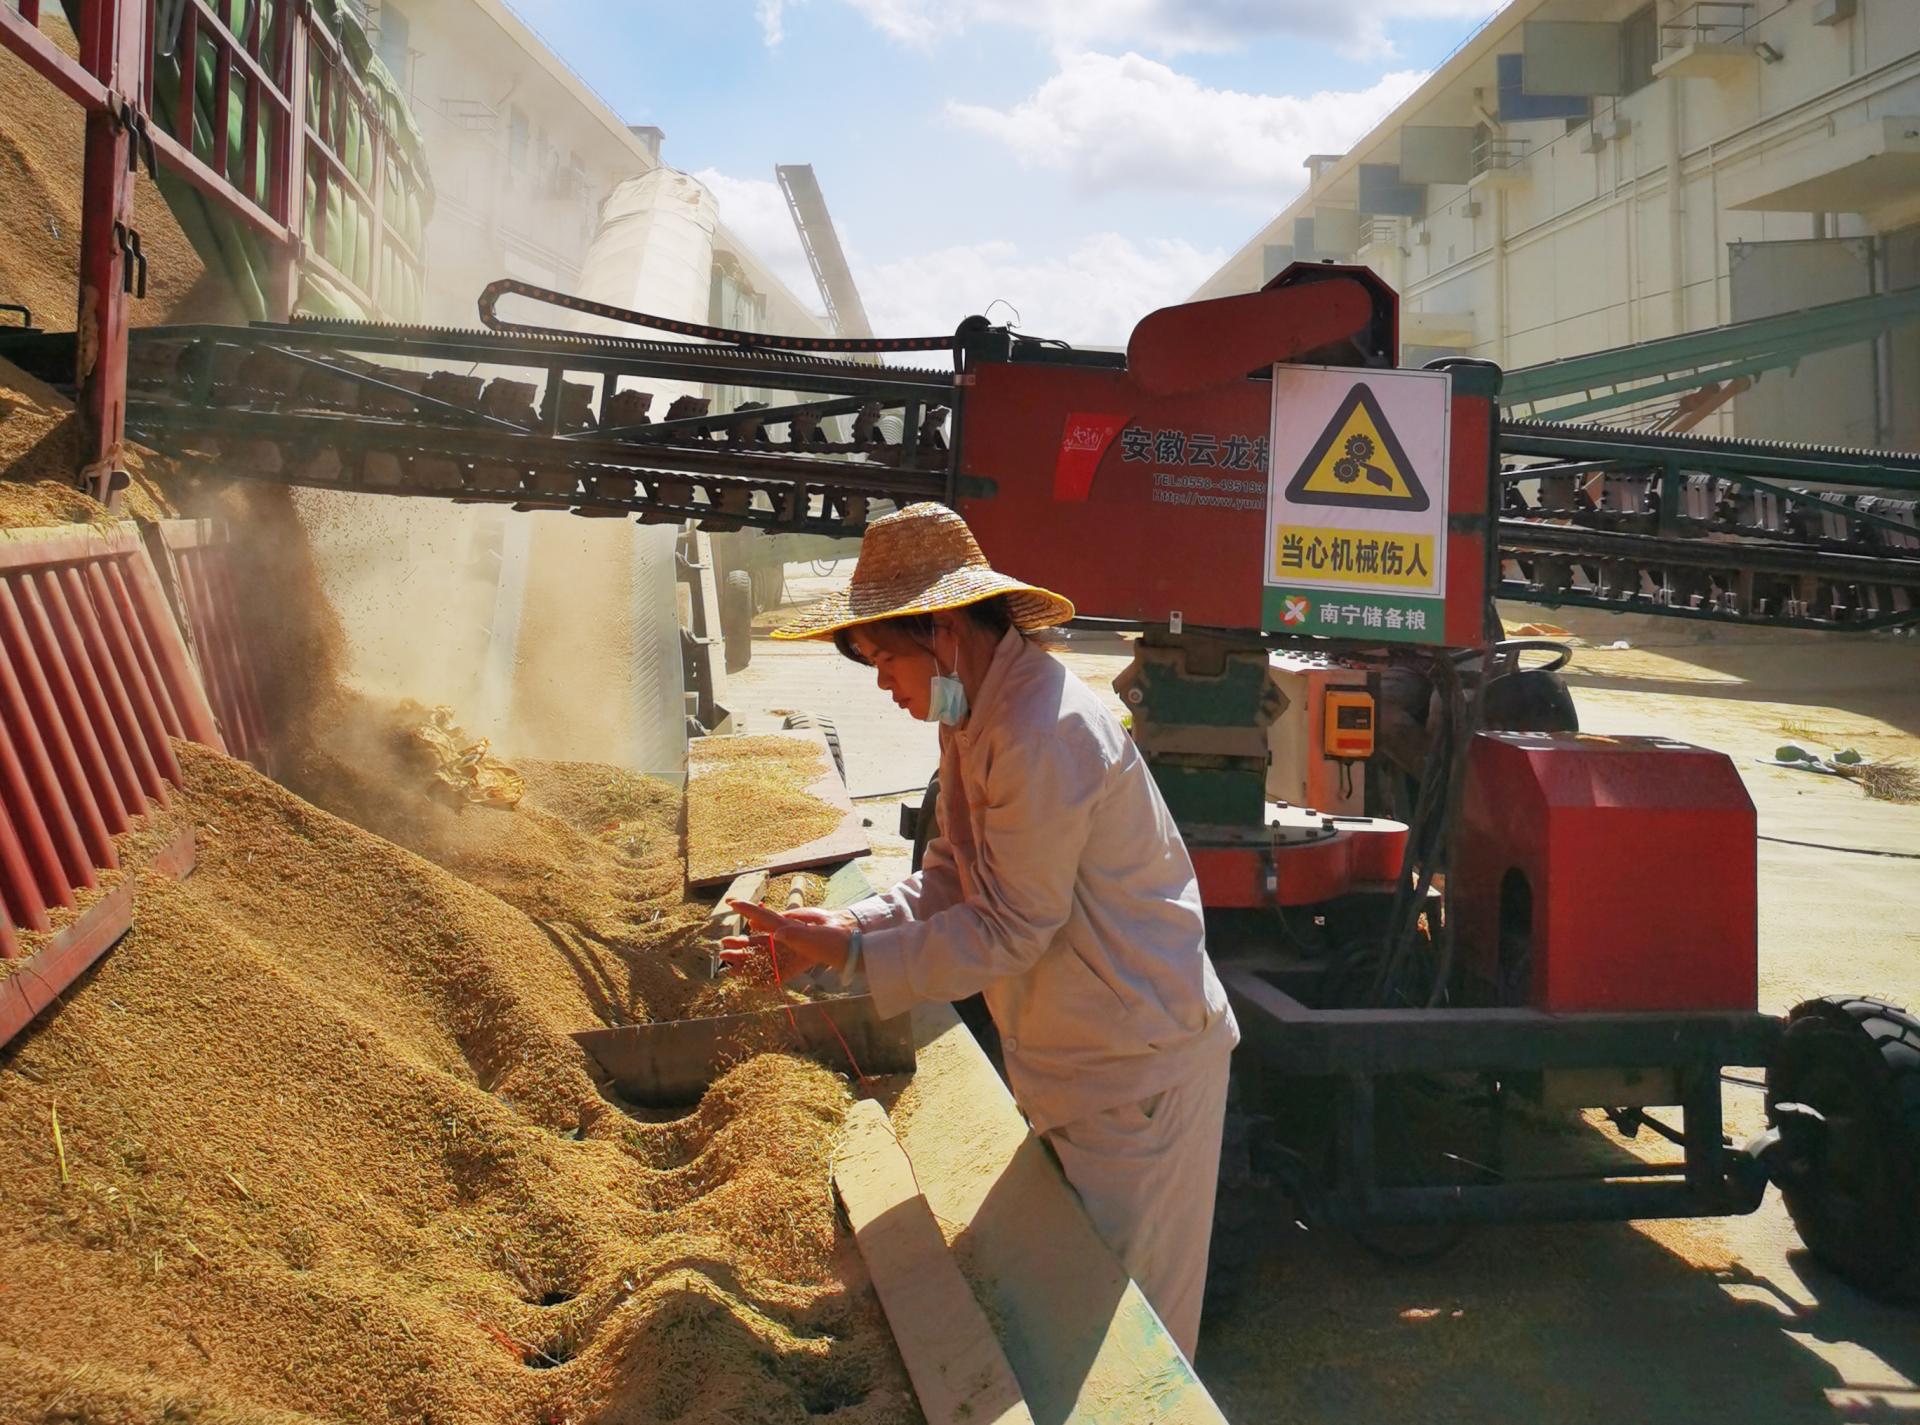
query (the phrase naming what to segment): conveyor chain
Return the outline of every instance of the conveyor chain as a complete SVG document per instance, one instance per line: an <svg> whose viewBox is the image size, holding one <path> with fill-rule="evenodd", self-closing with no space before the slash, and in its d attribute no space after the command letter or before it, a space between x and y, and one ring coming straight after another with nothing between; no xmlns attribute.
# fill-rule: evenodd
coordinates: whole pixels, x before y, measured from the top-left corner
<svg viewBox="0 0 1920 1425"><path fill-rule="evenodd" d="M1887 627L1920 621L1920 477L1920 456L1900 452L1779 442L1673 435L1533 421L1503 423L1500 440L1505 485L1500 526L1501 596L1546 604L1580 604L1734 622L1830 629Z"/></svg>
<svg viewBox="0 0 1920 1425"><path fill-rule="evenodd" d="M926 368L882 366L806 351L761 347L732 348L704 341L678 342L505 324L494 330L300 316L288 323L255 323L245 329L221 326L152 328L171 337L196 332L228 338L242 331L258 333L285 341L330 343L364 349L432 348L451 345L464 349L538 354L543 362L559 354L624 356L678 360L754 373L769 373L784 377L797 372L885 378L913 383L951 385L952 373Z"/></svg>
<svg viewBox="0 0 1920 1425"><path fill-rule="evenodd" d="M873 354L954 349L957 343L953 335L905 338L783 336L691 322L632 310L511 279L500 279L487 286L478 301L481 323L493 331L526 335L556 335L554 328L505 322L496 315L500 298L514 295L596 319L666 331L745 348L794 353L856 353Z"/></svg>
<svg viewBox="0 0 1920 1425"><path fill-rule="evenodd" d="M948 496L946 425L954 377L784 352L741 352L706 345L305 320L289 324L151 329L136 336L129 382L128 428L156 445L237 455L232 466L281 483L674 522L696 518L717 529L752 527L836 534L857 533L873 500L939 499ZM702 384L805 391L810 398L773 404L746 400L721 413L686 388ZM640 381L673 383L680 390L659 413Z"/></svg>
<svg viewBox="0 0 1920 1425"><path fill-rule="evenodd" d="M725 343L757 335L683 323L655 323L702 341L674 342L513 327L483 331L307 319L290 323L141 329L131 338L128 432L160 448L225 455L230 472L288 484L658 521L850 535L863 529L875 501L953 500L961 492L947 431L956 374L840 359L835 353L935 348L936 342L807 342L809 349ZM1585 604L1672 616L1814 628L1868 629L1920 622L1920 456L1882 451L1671 435L1536 421L1501 424L1500 597L1544 604ZM72 362L71 337L37 336L8 350L47 369ZM691 388L790 393L716 412ZM640 315L567 301L573 309L623 322ZM542 295L519 284L497 284L490 294Z"/></svg>

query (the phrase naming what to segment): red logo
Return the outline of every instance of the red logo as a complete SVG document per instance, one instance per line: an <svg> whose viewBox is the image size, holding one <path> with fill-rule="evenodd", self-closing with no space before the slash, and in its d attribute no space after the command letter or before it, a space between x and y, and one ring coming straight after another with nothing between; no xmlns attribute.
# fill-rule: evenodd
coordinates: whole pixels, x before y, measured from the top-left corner
<svg viewBox="0 0 1920 1425"><path fill-rule="evenodd" d="M1284 599L1282 615L1283 623L1289 625L1306 624L1311 606L1305 597L1289 596Z"/></svg>
<svg viewBox="0 0 1920 1425"><path fill-rule="evenodd" d="M1070 413L1065 420L1056 470L1054 496L1059 502L1083 502L1088 499L1095 474L1102 457L1126 420L1123 415L1100 413Z"/></svg>

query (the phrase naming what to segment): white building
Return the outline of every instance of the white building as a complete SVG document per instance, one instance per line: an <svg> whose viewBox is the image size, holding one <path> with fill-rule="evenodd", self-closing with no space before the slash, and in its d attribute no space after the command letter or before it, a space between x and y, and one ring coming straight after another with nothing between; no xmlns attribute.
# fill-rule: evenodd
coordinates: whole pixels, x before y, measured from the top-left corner
<svg viewBox="0 0 1920 1425"><path fill-rule="evenodd" d="M1197 298L1255 289L1290 260L1325 258L1366 263L1402 293L1404 361L1471 353L1512 368L1837 300L1920 285L1920 0L1513 0L1438 67L1412 96L1348 152L1309 159L1310 186L1201 287ZM1768 374L1702 430L1920 449L1920 324Z"/></svg>

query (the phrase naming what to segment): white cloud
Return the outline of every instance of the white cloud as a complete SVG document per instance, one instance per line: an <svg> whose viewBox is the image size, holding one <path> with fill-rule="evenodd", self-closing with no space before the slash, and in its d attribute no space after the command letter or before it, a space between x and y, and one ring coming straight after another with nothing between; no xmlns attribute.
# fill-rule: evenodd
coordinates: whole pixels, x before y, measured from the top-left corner
<svg viewBox="0 0 1920 1425"><path fill-rule="evenodd" d="M868 261L843 229L841 237L875 332L881 335L939 334L951 331L960 320L1001 300L1017 310L1022 331L1087 344L1122 345L1138 319L1154 308L1183 300L1226 260L1227 253L1176 240L1137 241L1111 232L1088 237L1064 255L1038 256L1009 241L957 245L887 261ZM715 194L721 220L810 307L820 308L815 285L779 188L771 181L733 178L712 168L693 175ZM995 308L995 321L1011 320L1006 308Z"/></svg>
<svg viewBox="0 0 1920 1425"><path fill-rule="evenodd" d="M1071 252L1055 256L1035 256L1006 241L949 247L893 261L854 266L877 332L931 333L951 331L961 319L1002 301L1018 312L1017 326L1026 333L1090 345L1123 345L1137 320L1156 308L1182 301L1227 259L1225 250L1205 250L1183 240L1158 239L1139 242L1114 232L1084 238ZM989 313L997 323L1014 319L1004 306Z"/></svg>
<svg viewBox="0 0 1920 1425"><path fill-rule="evenodd" d="M1392 20L1426 18L1483 18L1498 7L1494 0L1271 0L845 0L883 34L906 45L928 46L979 25L998 25L1038 32L1063 52L1101 44L1138 46L1162 53L1233 50L1250 41L1280 34L1322 40L1356 56L1392 54L1387 27Z"/></svg>
<svg viewBox="0 0 1920 1425"><path fill-rule="evenodd" d="M770 48L779 46L784 37L784 0L756 0L755 9L756 18L761 27L764 43Z"/></svg>
<svg viewBox="0 0 1920 1425"><path fill-rule="evenodd" d="M1310 152L1343 152L1417 86L1425 76L1417 71L1390 72L1366 90L1297 96L1256 94L1208 87L1158 62L1131 53L1069 55L1033 95L1006 109L950 102L947 114L961 126L1004 145L1023 166L1061 170L1088 192L1140 188L1262 193L1276 202L1306 182L1302 164Z"/></svg>

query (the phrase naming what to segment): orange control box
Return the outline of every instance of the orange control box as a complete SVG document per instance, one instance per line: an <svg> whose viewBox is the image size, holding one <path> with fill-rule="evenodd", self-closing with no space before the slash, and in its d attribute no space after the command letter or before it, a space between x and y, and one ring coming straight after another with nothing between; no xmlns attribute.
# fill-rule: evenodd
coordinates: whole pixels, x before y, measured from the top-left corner
<svg viewBox="0 0 1920 1425"><path fill-rule="evenodd" d="M1371 694L1363 690L1344 690L1330 689L1325 697L1324 752L1327 757L1345 760L1365 760L1375 751L1375 704Z"/></svg>

